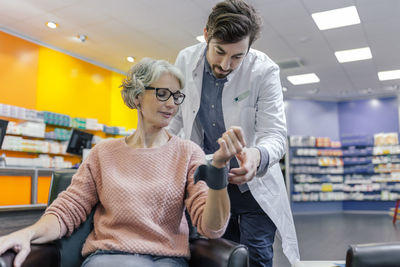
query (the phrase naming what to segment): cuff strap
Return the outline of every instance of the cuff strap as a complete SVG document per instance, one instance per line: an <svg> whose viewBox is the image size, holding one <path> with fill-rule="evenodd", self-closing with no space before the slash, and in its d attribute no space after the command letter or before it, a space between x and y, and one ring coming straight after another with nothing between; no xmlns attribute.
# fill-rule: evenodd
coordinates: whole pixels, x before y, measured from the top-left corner
<svg viewBox="0 0 400 267"><path fill-rule="evenodd" d="M219 190L227 187L228 183L228 169L227 167L221 168L217 168L211 165L212 164L208 164L206 165L200 165L196 170L194 174L194 181L195 185L199 180L201 180L205 181L209 188L213 189L214 190Z"/></svg>

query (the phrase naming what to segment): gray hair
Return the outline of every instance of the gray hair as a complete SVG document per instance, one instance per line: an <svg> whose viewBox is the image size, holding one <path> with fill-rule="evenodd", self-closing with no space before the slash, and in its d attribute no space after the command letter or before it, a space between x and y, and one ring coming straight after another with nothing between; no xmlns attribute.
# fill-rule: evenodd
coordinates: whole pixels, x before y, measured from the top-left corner
<svg viewBox="0 0 400 267"><path fill-rule="evenodd" d="M161 75L165 73L171 74L173 76L178 79L180 86L181 90L184 86L184 79L183 75L179 69L165 60L157 60L149 58L144 58L135 65L128 71L127 76L122 82L121 87L122 87L121 94L124 102L129 108L133 109L137 108L135 104L134 99L140 94L144 92L146 86L148 86L160 78Z"/></svg>

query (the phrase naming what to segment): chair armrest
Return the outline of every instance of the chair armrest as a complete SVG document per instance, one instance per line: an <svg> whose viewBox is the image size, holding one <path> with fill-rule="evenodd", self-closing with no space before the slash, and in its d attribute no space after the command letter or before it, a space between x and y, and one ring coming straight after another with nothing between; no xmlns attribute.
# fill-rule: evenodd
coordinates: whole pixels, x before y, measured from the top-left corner
<svg viewBox="0 0 400 267"><path fill-rule="evenodd" d="M60 259L59 248L56 243L48 243L41 245L31 245L31 251L22 265L22 267L38 267L36 266L45 267L55 267L59 266ZM0 256L0 267L12 267L13 263L16 253L12 250L7 250L4 254Z"/></svg>
<svg viewBox="0 0 400 267"><path fill-rule="evenodd" d="M215 239L208 239L198 238L200 239L190 240L191 257L189 262L189 266L194 267L205 267L203 266L212 267L245 267L249 266L248 251L246 246L221 238Z"/></svg>
<svg viewBox="0 0 400 267"><path fill-rule="evenodd" d="M395 243L382 243L370 244L350 245L347 251L346 258L346 267L373 267L377 266L382 267L394 267L399 266L400 262L400 243L399 242Z"/></svg>

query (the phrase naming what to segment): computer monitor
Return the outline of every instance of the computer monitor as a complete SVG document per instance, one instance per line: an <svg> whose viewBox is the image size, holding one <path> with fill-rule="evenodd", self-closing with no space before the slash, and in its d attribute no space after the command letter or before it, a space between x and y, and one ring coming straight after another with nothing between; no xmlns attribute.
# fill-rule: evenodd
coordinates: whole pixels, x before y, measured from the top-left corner
<svg viewBox="0 0 400 267"><path fill-rule="evenodd" d="M66 152L69 153L78 155L82 156L83 152L83 149L88 148L86 149L90 149L92 145L92 142L93 134L92 134L75 129L73 129L71 136L69 140Z"/></svg>
<svg viewBox="0 0 400 267"><path fill-rule="evenodd" d="M0 118L0 149L1 149L4 138L5 137L8 124L8 121L6 120L1 120Z"/></svg>

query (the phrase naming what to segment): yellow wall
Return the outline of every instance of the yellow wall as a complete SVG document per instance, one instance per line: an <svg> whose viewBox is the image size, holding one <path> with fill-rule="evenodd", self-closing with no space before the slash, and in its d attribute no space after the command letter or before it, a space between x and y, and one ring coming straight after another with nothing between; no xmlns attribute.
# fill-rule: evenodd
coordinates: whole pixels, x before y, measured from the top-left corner
<svg viewBox="0 0 400 267"><path fill-rule="evenodd" d="M98 118L99 122L107 125L110 123L111 93L111 80L112 72L83 61L53 50L44 47L40 47L39 52L38 78L37 85L37 102L36 109L50 111L69 115L73 117Z"/></svg>
<svg viewBox="0 0 400 267"><path fill-rule="evenodd" d="M5 33L0 32L0 103L18 106L30 109L55 112L69 115L73 117L95 118L101 123L111 126L122 126L128 129L136 128L137 122L136 111L130 109L125 106L120 95L120 84L124 76L54 50L37 45ZM30 177L0 176L0 205L9 205L30 204ZM39 180L38 203L47 203L48 191L50 179L42 176ZM21 156L21 154L15 155L7 153L8 156ZM23 157L31 157L28 153Z"/></svg>
<svg viewBox="0 0 400 267"><path fill-rule="evenodd" d="M0 32L0 80L1 84L0 89L0 103L34 109L36 108L36 94L37 70L39 50L39 46L2 32Z"/></svg>
<svg viewBox="0 0 400 267"><path fill-rule="evenodd" d="M101 123L111 126L122 126L128 129L136 128L137 124L136 110L132 110L126 107L121 98L119 86L124 76L120 74L94 65L54 50L40 46L0 31L0 79L2 86L0 86L0 103L18 106L43 111L50 111L69 115L73 117L96 118Z"/></svg>

